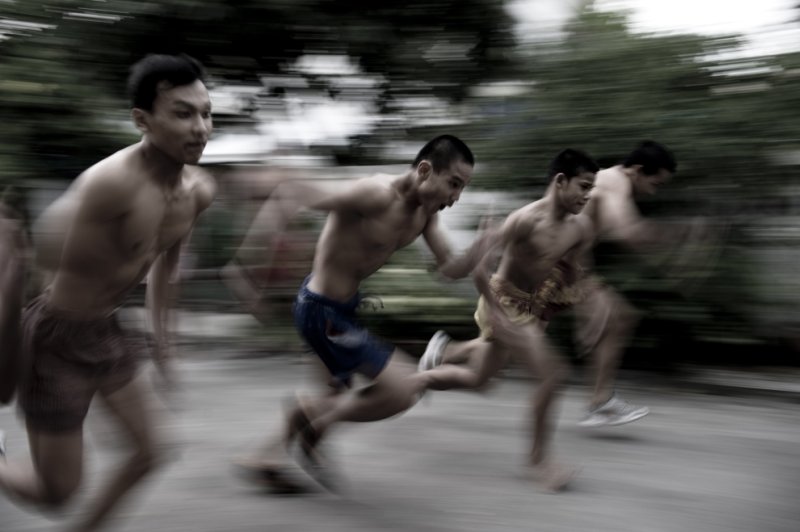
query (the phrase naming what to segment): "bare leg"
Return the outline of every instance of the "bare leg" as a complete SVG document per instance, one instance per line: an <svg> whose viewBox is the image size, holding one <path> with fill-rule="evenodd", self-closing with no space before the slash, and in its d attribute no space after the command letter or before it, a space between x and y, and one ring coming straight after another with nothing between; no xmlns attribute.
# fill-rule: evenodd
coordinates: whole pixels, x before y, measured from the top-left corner
<svg viewBox="0 0 800 532"><path fill-rule="evenodd" d="M28 423L27 429L32 463L32 467L11 465L0 459L0 488L11 497L29 503L55 509L65 504L75 492L81 481L83 461L83 433L82 428L66 432L48 432L37 429Z"/></svg>
<svg viewBox="0 0 800 532"><path fill-rule="evenodd" d="M134 379L122 388L110 394L101 394L111 413L120 423L127 433L135 451L102 491L100 497L92 504L83 520L72 530L84 532L95 530L107 518L111 511L130 490L135 485L162 462L165 456L164 449L157 443L154 432L155 422L149 392L141 379Z"/></svg>
<svg viewBox="0 0 800 532"><path fill-rule="evenodd" d="M565 363L561 361L558 355L545 336L539 324L523 325L530 339L529 348L522 353L529 368L540 381L531 398L531 410L533 418L533 443L530 456L533 476L540 481L544 488L553 491L561 490L575 473L573 468L558 465L550 456L549 449L553 434L552 411L558 392L566 379L568 371Z"/></svg>
<svg viewBox="0 0 800 532"><path fill-rule="evenodd" d="M596 407L608 401L612 397L614 384L622 353L637 322L635 310L620 296L607 287L602 287L595 290L591 297L576 307L576 314L581 322L579 340L583 347L592 351L593 365L593 390L590 402L590 408Z"/></svg>
<svg viewBox="0 0 800 532"><path fill-rule="evenodd" d="M478 338L465 342L449 342L445 349L443 364L420 374L425 377L426 388L437 390L462 389L479 389L487 383L489 379L507 364L509 357L508 351L495 343Z"/></svg>
<svg viewBox="0 0 800 532"><path fill-rule="evenodd" d="M277 435L267 438L265 442L252 451L241 457L234 459L236 465L255 472L262 470L272 470L284 467L289 463L288 449L303 424L305 413L300 407L298 399L287 405L287 410L281 421L281 425ZM323 401L331 401L340 392L329 386L330 373L318 357L313 356L313 378L314 384L320 392L314 401L319 401L323 408L331 408L333 403L328 404Z"/></svg>
<svg viewBox="0 0 800 532"><path fill-rule="evenodd" d="M416 370L416 366L410 357L396 348L387 365L371 384L353 392L342 394L332 399L328 399L301 405L311 420L313 429L320 433L324 432L336 423L345 421L356 422L367 422L385 419L406 411L417 402L425 383Z"/></svg>
<svg viewBox="0 0 800 532"><path fill-rule="evenodd" d="M614 384L622 353L627 344L631 328L624 317L619 317L617 323L613 324L594 349L595 380L592 397L590 401L590 408L598 406L608 401L613 394Z"/></svg>
<svg viewBox="0 0 800 532"><path fill-rule="evenodd" d="M470 363L477 356L482 356L480 352L484 347L486 342L480 338L476 338L465 342L451 341L445 346L442 358L442 364L452 364L457 365Z"/></svg>

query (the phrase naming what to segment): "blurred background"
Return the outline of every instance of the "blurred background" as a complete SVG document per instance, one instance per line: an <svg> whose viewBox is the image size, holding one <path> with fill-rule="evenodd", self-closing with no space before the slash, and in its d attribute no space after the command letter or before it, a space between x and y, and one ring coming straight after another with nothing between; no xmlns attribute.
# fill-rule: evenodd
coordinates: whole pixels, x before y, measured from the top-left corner
<svg viewBox="0 0 800 532"><path fill-rule="evenodd" d="M201 162L216 174L221 194L194 232L182 264L185 279L178 302L183 316L194 316L197 326L182 328L186 340L221 338L257 353L300 348L287 318L292 293L308 270L321 217L310 214L299 217L281 243L275 265L264 273L277 310L274 326L268 330L245 318L231 294L213 276L231 257L261 202L280 178L340 181L379 172L403 172L426 140L442 132L458 135L472 147L478 160L472 186L443 218L458 249L469 245L482 215L504 214L544 193L546 165L555 153L568 146L586 150L604 165L614 165L642 139L652 138L672 148L679 162L676 178L640 207L645 214L665 222L706 217L721 236L703 247L648 260L605 245L598 252L601 275L644 313L624 365L667 372L687 362L727 366L800 365L800 281L796 275L800 252L800 5L795 1L732 2L703 0L677 2L541 0L348 0L2 0L0 6L0 178L5 197L32 220L86 167L139 138L131 123L124 87L129 66L147 53L188 53L203 62L208 71L215 130ZM433 260L420 244L402 251L364 287L381 298L384 306L364 316L371 327L418 355L432 332L443 327L459 338L473 335L474 290L469 280L446 284L428 271ZM554 336L573 357L569 315L553 324ZM144 298L142 289L131 304L134 312Z"/></svg>

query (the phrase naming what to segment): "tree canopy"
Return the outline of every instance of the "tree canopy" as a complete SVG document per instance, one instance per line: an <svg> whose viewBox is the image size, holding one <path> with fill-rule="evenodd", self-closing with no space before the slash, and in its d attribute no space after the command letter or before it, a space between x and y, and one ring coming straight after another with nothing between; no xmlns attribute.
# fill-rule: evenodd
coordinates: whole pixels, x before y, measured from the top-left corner
<svg viewBox="0 0 800 532"><path fill-rule="evenodd" d="M0 179L30 179L45 175L68 177L117 146L126 136L118 122L124 120L123 89L129 65L148 53L187 53L201 60L215 79L243 81L281 72L289 62L306 53L343 54L353 58L366 73L379 73L386 81L386 90L395 93L426 93L458 101L471 83L500 76L507 67L507 52L513 44L510 30L512 22L501 3L484 0L386 0L381 2L320 0L168 0L156 2L132 0L29 0L4 3L0 23L0 117L5 125L0 135Z"/></svg>

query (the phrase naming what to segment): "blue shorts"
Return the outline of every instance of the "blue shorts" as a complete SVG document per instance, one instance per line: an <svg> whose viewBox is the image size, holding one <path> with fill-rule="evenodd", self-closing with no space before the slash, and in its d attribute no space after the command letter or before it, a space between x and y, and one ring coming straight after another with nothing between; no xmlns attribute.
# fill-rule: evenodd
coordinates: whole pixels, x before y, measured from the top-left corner
<svg viewBox="0 0 800 532"><path fill-rule="evenodd" d="M350 386L353 374L360 373L370 378L375 378L384 368L394 350L393 346L372 336L356 322L356 311L361 300L360 295L356 294L351 300L345 303L336 301L310 291L307 287L311 275L304 280L298 293L293 310L296 328L302 337L318 355L338 384Z"/></svg>

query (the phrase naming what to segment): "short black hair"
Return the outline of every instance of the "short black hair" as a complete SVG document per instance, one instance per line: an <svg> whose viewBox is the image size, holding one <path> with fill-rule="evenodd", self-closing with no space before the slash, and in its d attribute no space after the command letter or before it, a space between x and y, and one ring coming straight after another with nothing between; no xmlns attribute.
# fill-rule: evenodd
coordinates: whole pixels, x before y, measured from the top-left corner
<svg viewBox="0 0 800 532"><path fill-rule="evenodd" d="M451 166L454 161L461 159L471 166L475 166L473 154L467 145L455 136L445 134L438 136L426 143L417 155L412 164L414 168L423 160L428 160L431 164L434 172L440 172Z"/></svg>
<svg viewBox="0 0 800 532"><path fill-rule="evenodd" d="M205 72L200 62L185 54L174 55L156 54L151 54L136 62L130 69L127 85L128 94L133 107L151 111L161 82L166 82L172 87L187 85L199 80L205 82Z"/></svg>
<svg viewBox="0 0 800 532"><path fill-rule="evenodd" d="M675 158L671 151L664 146L652 140L644 140L623 160L623 167L629 167L635 165L641 165L643 175L654 175L658 173L660 169L664 169L672 173L676 172L677 164Z"/></svg>
<svg viewBox="0 0 800 532"><path fill-rule="evenodd" d="M561 173L570 179L584 172L596 173L599 169L598 164L587 154L583 151L567 148L558 153L551 162L549 168L548 178L552 178Z"/></svg>

